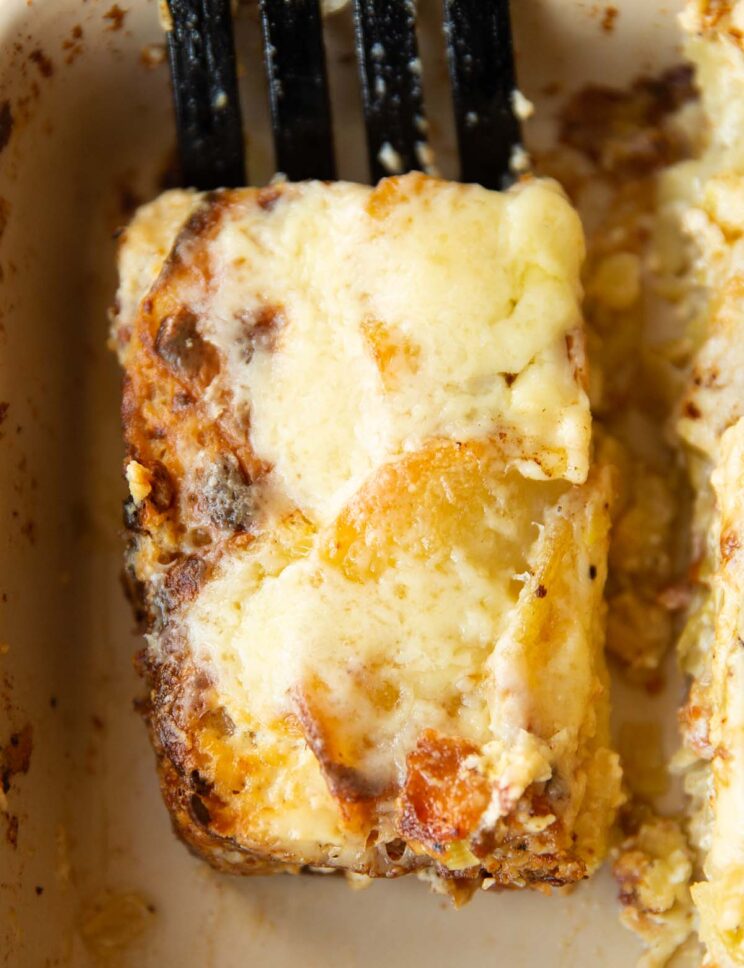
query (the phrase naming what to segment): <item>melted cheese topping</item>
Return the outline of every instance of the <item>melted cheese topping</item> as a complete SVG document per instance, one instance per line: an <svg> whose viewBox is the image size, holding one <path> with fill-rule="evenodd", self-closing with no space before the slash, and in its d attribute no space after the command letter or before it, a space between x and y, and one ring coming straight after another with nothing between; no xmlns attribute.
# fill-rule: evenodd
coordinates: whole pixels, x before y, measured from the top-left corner
<svg viewBox="0 0 744 968"><path fill-rule="evenodd" d="M371 188L343 183L294 185L265 213L251 200L232 206L209 248L213 284L203 305L194 296L202 332L221 352L226 364L209 392L219 402L227 389L236 408L251 412L251 439L258 457L273 465L274 485L314 520L329 521L381 461L436 437L466 440L503 432L509 435L515 464L530 478L562 477L576 483L587 478L590 423L587 400L566 341L580 358L582 350L579 271L583 256L583 237L577 217L554 183L531 183L505 194L408 175ZM267 307L276 316L271 339L256 338L248 361L244 349L245 335Z"/></svg>
<svg viewBox="0 0 744 968"><path fill-rule="evenodd" d="M184 623L195 654L217 672L220 696L234 723L267 741L286 722L298 719L313 736L314 750L331 781L338 767L352 767L370 790L394 790L405 781L406 758L425 728L465 738L482 748L472 765L495 785L483 822L487 826L509 812L530 784L559 775L567 785L563 823L581 822L576 848L592 869L603 855L608 821L620 799L617 761L607 749L607 694L600 650L607 533L608 480L602 476L577 489L558 482L531 482L504 468L498 453L468 453L450 445L439 445L381 470L329 528L319 532L296 519L249 547L223 560L216 574L187 612ZM281 809L264 812L259 821L273 838L297 837L300 829L296 815L290 830ZM326 832L333 812L324 811Z"/></svg>
<svg viewBox="0 0 744 968"><path fill-rule="evenodd" d="M229 660L237 678L231 684L243 700L250 694L250 714L266 725L308 699L306 691L344 721L347 737L357 736L359 747L349 752L357 766L378 782L403 781L406 755L425 727L483 742L489 738L488 684L484 666L518 601L530 555L550 503L566 486L525 481L515 472L505 475L499 460L441 444L379 472L328 531L314 537L308 553L270 577L257 570L256 557L264 554L262 546L227 560L188 614L189 637L210 659ZM510 687L519 695L525 692L520 650L506 665L517 672ZM529 720L526 706L497 718L501 725L524 726ZM364 749L365 737L375 735L375 747ZM575 704L583 715L584 702Z"/></svg>

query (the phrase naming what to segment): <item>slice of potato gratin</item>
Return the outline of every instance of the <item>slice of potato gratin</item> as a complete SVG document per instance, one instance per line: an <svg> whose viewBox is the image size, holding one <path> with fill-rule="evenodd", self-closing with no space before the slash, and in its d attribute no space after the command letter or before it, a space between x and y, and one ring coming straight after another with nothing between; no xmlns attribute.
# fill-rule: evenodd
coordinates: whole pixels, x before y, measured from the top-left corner
<svg viewBox="0 0 744 968"><path fill-rule="evenodd" d="M603 602L611 492L609 468L590 464L591 424L586 394L579 275L584 243L578 218L554 183L531 181L502 194L413 174L384 180L376 187L311 182L213 193L170 192L139 211L123 238L114 337L126 373L123 412L128 449L129 583L148 636L141 664L151 686L147 711L165 796L180 835L217 867L241 873L338 869L376 877L417 872L460 900L476 887L565 884L588 876L601 860L620 792L618 759L608 746L608 697L603 652Z"/></svg>

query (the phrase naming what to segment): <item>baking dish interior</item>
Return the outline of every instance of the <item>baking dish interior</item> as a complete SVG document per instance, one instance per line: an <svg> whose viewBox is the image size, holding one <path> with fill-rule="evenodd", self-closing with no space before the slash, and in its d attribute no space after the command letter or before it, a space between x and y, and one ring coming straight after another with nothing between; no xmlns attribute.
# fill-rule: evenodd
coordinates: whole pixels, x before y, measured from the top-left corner
<svg viewBox="0 0 744 968"><path fill-rule="evenodd" d="M232 879L216 874L190 856L171 834L144 728L132 705L142 690L130 661L139 644L120 584L122 483L118 368L107 346L107 308L115 291L115 229L167 179L174 135L156 0L132 0L129 8L95 0L4 0L0 19L0 405L0 505L4 523L0 556L0 744L22 742L0 818L0 956L6 965L242 965L260 957L270 965L452 965L470 960L507 965L556 964L632 965L638 953L636 941L617 924L613 885L606 874L568 896L508 895L479 897L457 914L412 878L351 892L340 877ZM670 3L624 1L611 35L587 4L562 0L525 0L514 7L521 84L541 109L531 138L548 139L554 100L545 87L559 78L563 92L590 80L617 84L674 60L676 35ZM328 27L342 177L364 178L362 131L352 118L359 105L348 50L348 25L340 18ZM239 39L252 175L262 182L271 172L254 5L240 7ZM454 171L444 64L436 43L435 0L422 0L424 61L443 171Z"/></svg>

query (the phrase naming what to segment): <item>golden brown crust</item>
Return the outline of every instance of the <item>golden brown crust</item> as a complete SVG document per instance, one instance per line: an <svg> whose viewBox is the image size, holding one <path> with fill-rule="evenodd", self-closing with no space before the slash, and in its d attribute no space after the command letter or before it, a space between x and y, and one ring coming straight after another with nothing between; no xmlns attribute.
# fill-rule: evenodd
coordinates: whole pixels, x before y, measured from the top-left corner
<svg viewBox="0 0 744 968"><path fill-rule="evenodd" d="M472 833L487 794L484 783L475 779L468 789L448 782L469 751L462 742L427 734L411 756L411 767L401 799L400 837L378 842L372 829L369 850L354 872L376 877L395 877L429 868L456 887L462 878L473 879L487 889L512 889L520 887L560 887L586 878L587 865L572 852L572 838L558 821L537 835L525 833L523 819L549 816L555 808L551 793L531 788L521 800L519 814L506 817L494 828L474 839L472 859L465 867L453 870L446 863L448 846ZM176 833L192 850L220 871L242 875L295 872L306 866L248 846L244 832L222 784L217 781L203 749L207 732L223 733L231 728L223 710L209 696L211 684L182 657L173 656L169 662L150 663L144 672L153 686L150 700L142 708L156 754L162 793ZM333 786L351 829L364 825L373 828L371 805L378 791L362 788L354 771L336 770Z"/></svg>
<svg viewBox="0 0 744 968"><path fill-rule="evenodd" d="M432 730L426 730L409 756L406 783L403 793L400 826L401 835L410 841L426 845L429 849L438 850L452 842L468 838L477 828L480 818L487 806L490 795L489 783L481 774L467 768L467 759L478 753L477 746L463 739L443 737Z"/></svg>

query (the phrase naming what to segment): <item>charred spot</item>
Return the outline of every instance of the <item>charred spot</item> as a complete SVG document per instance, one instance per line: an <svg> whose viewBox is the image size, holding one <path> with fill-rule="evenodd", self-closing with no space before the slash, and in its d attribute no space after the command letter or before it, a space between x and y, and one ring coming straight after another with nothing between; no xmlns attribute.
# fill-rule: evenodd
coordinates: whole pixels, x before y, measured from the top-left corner
<svg viewBox="0 0 744 968"><path fill-rule="evenodd" d="M271 211L276 205L279 200L283 195L283 191L280 185L270 185L259 190L256 196L256 201L259 207L265 211Z"/></svg>
<svg viewBox="0 0 744 968"><path fill-rule="evenodd" d="M148 498L159 512L164 512L172 506L175 495L175 488L170 474L165 466L159 461L154 461L147 466L150 473L151 490Z"/></svg>
<svg viewBox="0 0 744 968"><path fill-rule="evenodd" d="M697 405L692 401L688 399L683 408L683 412L686 417L695 420L700 419L702 413Z"/></svg>
<svg viewBox="0 0 744 968"><path fill-rule="evenodd" d="M191 813L194 820L202 826L208 826L211 822L211 816L209 810L201 798L196 794L192 794L189 803Z"/></svg>
<svg viewBox="0 0 744 968"><path fill-rule="evenodd" d="M163 269L163 279L177 274L184 269L201 278L202 283L207 283L211 277L211 267L206 247L200 243L214 237L219 228L224 212L229 206L233 192L223 189L207 193L201 202L188 218L181 229L165 262ZM144 302L143 307L148 311Z"/></svg>
<svg viewBox="0 0 744 968"><path fill-rule="evenodd" d="M168 265L174 266L183 262L192 243L197 239L206 235L211 235L218 226L231 198L231 192L227 190L216 190L206 194L202 202L189 217L182 228L167 261Z"/></svg>
<svg viewBox="0 0 744 968"><path fill-rule="evenodd" d="M149 629L152 623L152 618L149 607L147 588L146 584L137 578L132 567L127 567L120 573L120 581L126 598L132 608L138 631L143 632Z"/></svg>
<svg viewBox="0 0 744 968"><path fill-rule="evenodd" d="M145 504L137 504L131 495L122 502L122 515L124 522L124 527L129 531L139 532L143 534L147 532L147 528L143 520L145 508Z"/></svg>
<svg viewBox="0 0 744 968"><path fill-rule="evenodd" d="M594 581L597 576L597 569L594 564L590 564L588 572L590 580Z"/></svg>
<svg viewBox="0 0 744 968"><path fill-rule="evenodd" d="M275 351L278 333L285 323L285 318L282 307L268 304L253 310L244 310L238 314L237 318L241 325L240 339L245 362L250 362L256 350Z"/></svg>
<svg viewBox="0 0 744 968"><path fill-rule="evenodd" d="M537 598L544 598L548 595L547 589L543 584L539 584L536 590L535 594Z"/></svg>
<svg viewBox="0 0 744 968"><path fill-rule="evenodd" d="M384 845L386 854L391 861L396 862L401 861L406 849L406 844L404 840L396 839L389 842Z"/></svg>
<svg viewBox="0 0 744 968"><path fill-rule="evenodd" d="M213 784L201 775L201 773L196 769L192 769L190 776L190 782L195 793L201 797L205 797L209 796L213 788Z"/></svg>
<svg viewBox="0 0 744 968"><path fill-rule="evenodd" d="M208 192L201 204L189 217L184 225L176 244L187 238L192 239L201 235L215 224L215 220L220 208L219 203L220 199L219 192Z"/></svg>
<svg viewBox="0 0 744 968"><path fill-rule="evenodd" d="M195 381L204 386L209 384L219 370L219 361L216 348L199 334L197 315L184 306L175 313L166 316L160 323L155 340L155 350L158 355L174 373L184 379Z"/></svg>
<svg viewBox="0 0 744 968"><path fill-rule="evenodd" d="M123 501L123 522L125 527L130 531L136 532L142 530L141 517L142 505L137 505L131 495Z"/></svg>
<svg viewBox="0 0 744 968"><path fill-rule="evenodd" d="M495 827L489 826L476 831L470 841L470 848L476 857L482 860L494 852L497 846L497 835Z"/></svg>
<svg viewBox="0 0 744 968"><path fill-rule="evenodd" d="M233 454L227 453L222 455L208 467L200 470L196 475L196 487L193 494L193 498L197 511L214 527L235 532L246 532L252 528L255 504L251 480L244 472L238 461Z"/></svg>
<svg viewBox="0 0 744 968"><path fill-rule="evenodd" d="M5 100L0 105L0 153L6 147L10 139L12 133L14 120L9 100Z"/></svg>
<svg viewBox="0 0 744 968"><path fill-rule="evenodd" d="M207 565L203 559L194 555L191 555L180 560L169 569L164 582L165 606L170 611L182 604L192 601L197 595L207 575Z"/></svg>
<svg viewBox="0 0 744 968"><path fill-rule="evenodd" d="M504 373L503 376L507 387L510 388L516 380L519 374L517 373Z"/></svg>

